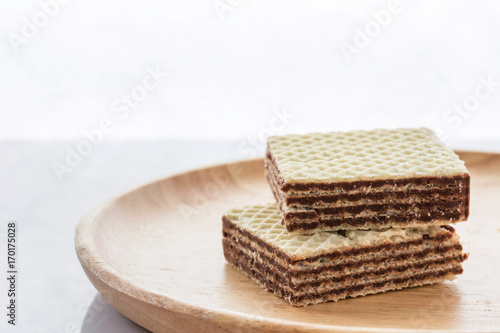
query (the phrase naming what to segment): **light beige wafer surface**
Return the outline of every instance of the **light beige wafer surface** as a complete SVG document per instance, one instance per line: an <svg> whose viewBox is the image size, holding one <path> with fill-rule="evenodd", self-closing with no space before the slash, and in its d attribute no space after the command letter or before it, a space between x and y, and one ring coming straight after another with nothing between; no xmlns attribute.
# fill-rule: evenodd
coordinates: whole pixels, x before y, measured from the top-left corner
<svg viewBox="0 0 500 333"><path fill-rule="evenodd" d="M419 177L454 176L468 173L463 161L436 136L434 132L426 128L398 129L390 130L380 129L368 131L335 132L300 135L273 136L268 139L269 150L274 158L281 177L286 183L333 182L384 179L397 179Z"/></svg>
<svg viewBox="0 0 500 333"><path fill-rule="evenodd" d="M425 234L432 236L440 232L441 228L438 226L432 226L421 228L391 228L367 230L345 230L345 236L341 233L334 231L297 235L288 233L281 223L282 218L278 209L275 203L260 205L246 206L230 209L224 215L241 228L248 231L282 251L294 260L298 260L323 254L356 247L376 245L388 242L394 242L407 241L420 238Z"/></svg>

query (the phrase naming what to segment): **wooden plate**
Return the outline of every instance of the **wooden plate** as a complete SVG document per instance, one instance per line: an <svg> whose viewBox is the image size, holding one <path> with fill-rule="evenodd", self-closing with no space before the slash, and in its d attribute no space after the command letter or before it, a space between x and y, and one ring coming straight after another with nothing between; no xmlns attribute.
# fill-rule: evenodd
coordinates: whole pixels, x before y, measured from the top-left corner
<svg viewBox="0 0 500 333"><path fill-rule="evenodd" d="M226 209L234 206L272 201L273 197L265 179L262 160L252 160L229 165L222 165L189 172L158 181L111 200L90 212L78 225L75 238L77 254L88 277L106 300L125 316L154 332L263 331L311 332L336 331L399 331L406 330L495 331L500 329L500 193L500 154L463 152L459 154L471 172L471 215L468 222L458 224L457 229L470 256L464 265L465 273L455 281L428 286L345 300L297 309L261 287L226 264L222 253L221 236L221 216Z"/></svg>

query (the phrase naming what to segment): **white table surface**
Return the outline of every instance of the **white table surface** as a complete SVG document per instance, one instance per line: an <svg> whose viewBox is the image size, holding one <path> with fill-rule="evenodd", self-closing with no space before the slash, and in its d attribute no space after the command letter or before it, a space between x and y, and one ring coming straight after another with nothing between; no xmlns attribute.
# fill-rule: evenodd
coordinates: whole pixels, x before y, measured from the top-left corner
<svg viewBox="0 0 500 333"><path fill-rule="evenodd" d="M5 249L5 233L7 220L18 221L18 259L19 270L18 325L14 328L6 324L5 317L1 315L0 331L15 332L144 332L145 330L121 315L100 297L82 270L74 249L74 231L78 222L85 213L106 199L130 190L143 184L185 170L250 157L241 155L237 148L240 142L232 141L192 142L186 141L165 141L105 142L86 158L80 167L60 182L51 169L52 161L61 159L65 153L65 147L72 142L58 141L2 141L0 145L0 233L4 234L0 241L0 250ZM461 142L453 146L476 150L495 151L500 152L500 142ZM0 304L6 303L6 282L1 278L0 289ZM5 272L6 260L5 255L0 254L0 266Z"/></svg>

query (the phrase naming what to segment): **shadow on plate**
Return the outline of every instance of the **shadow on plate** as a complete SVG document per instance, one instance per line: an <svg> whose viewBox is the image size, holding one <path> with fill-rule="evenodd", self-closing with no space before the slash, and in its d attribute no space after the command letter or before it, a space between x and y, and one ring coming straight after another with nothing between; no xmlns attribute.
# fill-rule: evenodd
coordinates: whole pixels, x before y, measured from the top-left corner
<svg viewBox="0 0 500 333"><path fill-rule="evenodd" d="M97 294L89 308L82 323L81 333L94 333L107 332L111 333L118 332L144 333L149 331L138 325L124 316L120 313L104 300L100 294Z"/></svg>

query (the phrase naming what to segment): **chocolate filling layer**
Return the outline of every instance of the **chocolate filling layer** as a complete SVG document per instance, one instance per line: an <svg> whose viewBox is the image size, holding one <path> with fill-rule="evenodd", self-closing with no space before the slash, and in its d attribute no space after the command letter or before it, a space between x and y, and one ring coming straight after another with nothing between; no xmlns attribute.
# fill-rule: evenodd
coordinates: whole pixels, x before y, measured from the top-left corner
<svg viewBox="0 0 500 333"><path fill-rule="evenodd" d="M392 215L390 216L378 215L371 217L343 218L330 218L326 217L312 222L300 222L294 221L285 225L288 232L294 232L299 230L306 231L315 229L321 227L336 227L345 224L352 226L362 227L366 227L367 224L370 224L370 228L382 228L389 222L397 222L399 226L405 226L413 216L409 215ZM418 220L423 223L435 221L437 219L446 223L460 220L463 216L463 214L459 212L453 212L449 213L445 212L439 214L437 213L430 213L430 215L419 215Z"/></svg>
<svg viewBox="0 0 500 333"><path fill-rule="evenodd" d="M409 214L413 211L422 211L423 214L427 214L427 212L432 212L435 210L441 211L448 210L455 208L460 209L462 202L453 202L436 203L430 202L417 204L411 203L380 204L371 204L341 207L306 207L310 210L300 211L289 211L285 212L285 218L316 218L322 215L335 215L347 213L352 214L358 214L366 212L383 213L390 210L399 211L408 211Z"/></svg>
<svg viewBox="0 0 500 333"><path fill-rule="evenodd" d="M434 202L446 202L450 200L458 200L458 196L463 193L463 189L452 187L454 188L449 188L430 190L412 189L394 192L379 192L365 193L343 194L322 195L294 197L287 197L285 200L286 205L290 207L310 206L319 205L335 204L341 201L352 203L362 200L379 201L386 199L393 200L401 200L405 199L422 200L422 202L428 202L432 200Z"/></svg>
<svg viewBox="0 0 500 333"><path fill-rule="evenodd" d="M458 254L445 257L434 258L417 262L406 264L404 260L397 261L392 258L387 258L386 261L392 261L394 266L380 269L362 272L357 272L351 273L348 268L352 268L352 266L346 265L345 274L335 277L323 278L319 278L311 280L307 280L299 283L295 283L291 280L292 272L285 270L265 261L256 260L241 250L237 248L234 243L232 249L228 243L224 249L224 254L237 258L239 262L242 260L256 269L265 276L272 276L277 282L294 290L298 290L303 287L318 287L324 283L329 282L341 283L347 280L356 280L372 276L379 276L393 272L401 273L406 272L411 269L420 270L427 267L434 266L440 266L451 263L461 263L467 258L467 254ZM322 273L328 270L323 268L317 272ZM307 277L303 273L301 276Z"/></svg>
<svg viewBox="0 0 500 333"><path fill-rule="evenodd" d="M389 261L400 261L412 259L422 259L432 254L442 254L454 251L462 251L462 247L460 244L446 245L442 245L436 241L436 246L418 251L395 254L390 253L397 250L393 248L385 252L387 256L374 259L363 259L357 258L363 255L353 255L348 257L353 259L345 263L330 265L323 265L322 267L302 269L297 269L297 265L302 261L297 261L291 264L286 267L274 259L270 257L262 251L256 250L250 243L238 238L237 243L236 240L229 237L223 238L223 246L224 252L231 251L236 247L240 247L250 252L254 252L261 260L268 263L273 266L281 273L286 273L291 276L296 277L306 274L318 274L324 272L337 272L352 268L360 267L369 264L377 264ZM417 249L417 246L412 246L413 249ZM237 234L232 237L237 238ZM322 261L320 257L318 261Z"/></svg>
<svg viewBox="0 0 500 333"><path fill-rule="evenodd" d="M384 281L375 283L369 283L359 284L354 286L328 290L327 292L302 294L298 295L291 291L285 290L278 285L270 281L257 271L245 262L238 261L229 254L228 254L225 259L234 266L251 277L261 285L287 300L293 305L304 305L310 303L314 303L314 300L337 300L341 298L348 297L358 291L368 288L376 289L370 293L398 289L398 284L401 288L410 285L415 282L423 282L432 278L437 278L444 277L450 274L457 275L462 273L463 269L459 266L444 270L428 272L414 275L410 277L400 277L390 278ZM395 284L396 288L382 288L389 284Z"/></svg>
<svg viewBox="0 0 500 333"><path fill-rule="evenodd" d="M253 242L264 248L289 264L291 264L300 260L304 260L311 262L323 257L333 260L342 256L350 256L364 254L371 252L386 251L396 249L402 249L407 247L410 245L419 245L423 244L424 240L434 240L438 242L451 238L454 233L454 229L450 227L441 227L442 232L432 237L429 235L425 235L421 238L411 240L398 243L392 243L388 242L375 245L369 245L356 248L352 248L348 250L335 251L328 253L312 256L305 259L296 259L291 257L284 252L259 238L248 231L241 228L231 221L225 216L222 217L223 227L223 236L227 238L227 230L234 230L243 235Z"/></svg>

